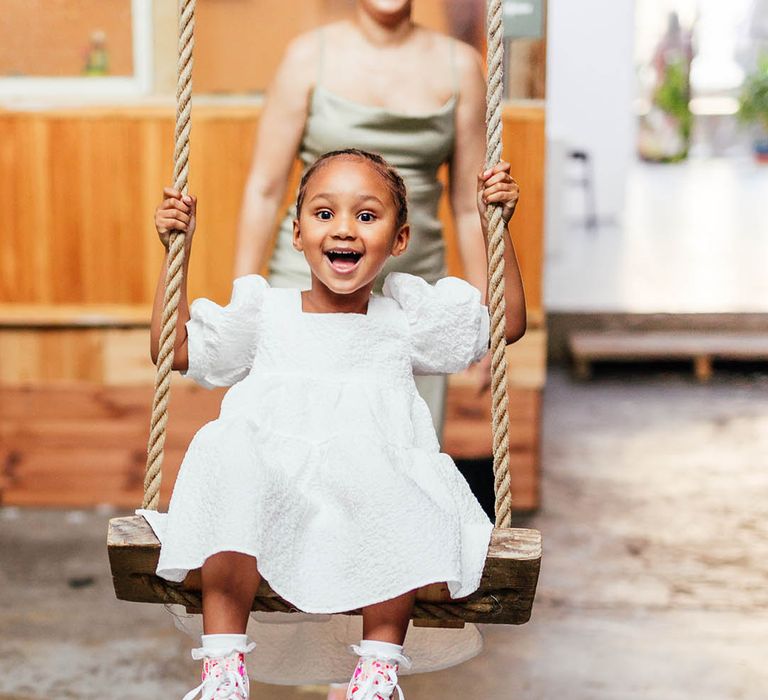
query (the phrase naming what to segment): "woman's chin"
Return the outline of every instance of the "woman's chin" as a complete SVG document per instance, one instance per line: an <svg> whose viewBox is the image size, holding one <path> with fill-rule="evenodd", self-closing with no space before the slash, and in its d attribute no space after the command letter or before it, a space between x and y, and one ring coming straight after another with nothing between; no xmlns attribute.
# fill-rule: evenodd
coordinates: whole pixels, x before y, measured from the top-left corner
<svg viewBox="0 0 768 700"><path fill-rule="evenodd" d="M370 14L379 21L383 21L399 19L405 16L409 16L411 11L412 0L358 0L359 4Z"/></svg>

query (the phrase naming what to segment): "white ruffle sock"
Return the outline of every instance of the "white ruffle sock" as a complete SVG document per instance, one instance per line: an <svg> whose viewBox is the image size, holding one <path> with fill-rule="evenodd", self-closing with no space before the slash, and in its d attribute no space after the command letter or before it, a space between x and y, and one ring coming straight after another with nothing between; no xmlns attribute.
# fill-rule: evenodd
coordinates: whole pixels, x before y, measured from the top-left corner
<svg viewBox="0 0 768 700"><path fill-rule="evenodd" d="M247 653L251 651L255 645L249 644L247 634L211 634L207 635L203 634L201 637L202 651L207 652L205 657L214 656L226 656L235 651L243 653Z"/></svg>
<svg viewBox="0 0 768 700"><path fill-rule="evenodd" d="M361 656L372 656L386 660L394 660L399 664L401 659L407 659L404 665L408 665L407 657L403 656L403 646L376 640L369 640L363 639L358 647L353 650Z"/></svg>

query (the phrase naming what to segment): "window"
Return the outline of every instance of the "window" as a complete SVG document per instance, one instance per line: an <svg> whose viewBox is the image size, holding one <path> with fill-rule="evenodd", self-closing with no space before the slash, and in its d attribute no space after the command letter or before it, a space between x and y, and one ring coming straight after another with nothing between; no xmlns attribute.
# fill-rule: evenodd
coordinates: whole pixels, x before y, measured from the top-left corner
<svg viewBox="0 0 768 700"><path fill-rule="evenodd" d="M66 98L135 96L148 93L152 86L152 0L4 0L3 14L6 20L0 26L0 98L39 97L62 97Z"/></svg>

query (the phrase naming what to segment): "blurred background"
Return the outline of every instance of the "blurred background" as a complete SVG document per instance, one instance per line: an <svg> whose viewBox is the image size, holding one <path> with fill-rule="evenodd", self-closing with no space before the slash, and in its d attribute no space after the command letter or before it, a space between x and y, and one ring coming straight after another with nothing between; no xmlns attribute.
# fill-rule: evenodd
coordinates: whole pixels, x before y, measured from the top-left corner
<svg viewBox="0 0 768 700"><path fill-rule="evenodd" d="M505 0L504 148L523 193L512 231L526 286L530 330L509 352L510 456L517 524L542 530L545 550L532 622L518 628L486 628L486 653L460 667L403 681L408 698L504 698L761 700L768 697L768 466L768 275L768 2L764 0ZM0 36L0 633L0 699L181 697L196 676L190 646L163 608L114 601L104 542L108 517L139 507L154 371L147 353L147 319L162 252L151 222L161 188L171 180L176 69L176 3L171 0L4 0ZM198 0L190 188L205 202L191 272L191 295L229 299L238 215L263 98L287 43L298 34L352 13L354 0ZM444 449L453 455L484 506L492 508L488 396L479 396L470 377L456 376L450 382ZM163 485L164 504L190 436L217 413L221 395L174 378ZM415 20L485 51L484 0L413 0ZM324 688L255 687L253 697L324 698ZM450 274L462 273L448 201L441 203Z"/></svg>

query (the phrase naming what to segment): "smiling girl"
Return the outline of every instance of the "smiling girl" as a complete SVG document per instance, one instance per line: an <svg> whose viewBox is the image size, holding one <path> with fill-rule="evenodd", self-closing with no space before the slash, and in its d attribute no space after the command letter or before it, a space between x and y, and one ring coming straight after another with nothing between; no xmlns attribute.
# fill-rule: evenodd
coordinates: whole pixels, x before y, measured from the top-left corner
<svg viewBox="0 0 768 700"><path fill-rule="evenodd" d="M199 430L185 455L166 517L142 510L163 543L156 573L170 581L182 581L190 570L202 568L204 636L193 656L204 661L202 683L185 697L248 699L245 654L257 646L256 658L270 659L270 669L254 676L274 682L339 680L345 668L343 641L316 635L313 649L299 649L299 637L276 653L257 631L250 642L245 631L256 590L263 576L277 594L304 612L324 615L362 608L362 641L352 647L359 659L346 693L349 700L388 700L398 687L398 672L411 666L403 648L418 587L445 581L453 598L469 595L479 586L492 526L448 455L441 454L428 408L415 389L414 375L462 371L488 351L489 319L478 290L462 280L447 277L432 285L406 273L389 273L381 297L371 293L385 261L406 251L409 240L405 184L395 170L375 154L350 149L322 155L305 173L299 191L292 241L311 269L310 290L272 288L255 274L236 279L231 301L225 308L200 298L188 309L185 285L180 300L174 366L205 387L231 386L222 403L220 417ZM172 229L186 232L187 266L195 227L196 200L167 188L154 222L165 246ZM487 202L502 204L505 222L513 215L519 191L504 162L478 176L478 205L483 222ZM513 343L525 331L525 303L512 243L507 239L506 298L506 339ZM467 658L432 646L431 657L414 659L414 672L440 668ZM157 357L164 284L159 282L152 320L151 351ZM329 665L313 679L310 666Z"/></svg>

